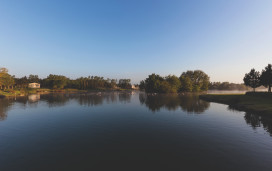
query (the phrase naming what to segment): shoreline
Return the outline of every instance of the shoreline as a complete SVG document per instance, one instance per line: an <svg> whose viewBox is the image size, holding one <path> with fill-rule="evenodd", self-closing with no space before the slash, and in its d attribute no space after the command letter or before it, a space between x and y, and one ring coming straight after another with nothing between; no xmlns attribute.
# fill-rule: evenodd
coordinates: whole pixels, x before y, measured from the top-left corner
<svg viewBox="0 0 272 171"><path fill-rule="evenodd" d="M21 90L3 91L0 90L0 98L10 97L19 96L25 96L33 94L37 94L62 93L90 93L107 92L117 92L130 91L134 91L138 89L103 89L91 90L87 90L69 89L26 89L28 90L19 91Z"/></svg>
<svg viewBox="0 0 272 171"><path fill-rule="evenodd" d="M248 92L250 93L242 94L213 94L199 95L200 99L210 102L212 102L229 105L229 107L236 110L241 111L247 112L263 116L272 116L272 94L270 93L258 93Z"/></svg>

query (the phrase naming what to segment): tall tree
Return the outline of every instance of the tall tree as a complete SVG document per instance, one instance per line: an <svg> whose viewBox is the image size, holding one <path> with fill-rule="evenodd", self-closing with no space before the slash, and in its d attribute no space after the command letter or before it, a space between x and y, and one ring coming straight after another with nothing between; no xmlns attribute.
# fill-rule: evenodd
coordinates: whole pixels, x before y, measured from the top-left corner
<svg viewBox="0 0 272 171"><path fill-rule="evenodd" d="M181 77L180 75L180 79L179 77L181 84L181 89L179 89L183 92L191 92L193 89L193 87L191 79L189 77L182 75Z"/></svg>
<svg viewBox="0 0 272 171"><path fill-rule="evenodd" d="M171 91L169 92L173 93L177 93L180 89L181 83L178 77L174 75L170 75L166 77L165 78L165 79L169 84L171 88Z"/></svg>
<svg viewBox="0 0 272 171"><path fill-rule="evenodd" d="M243 80L245 85L250 86L252 88L253 88L254 93L255 92L255 88L259 87L261 85L260 82L260 73L253 68L250 72L245 74L245 76Z"/></svg>
<svg viewBox="0 0 272 171"><path fill-rule="evenodd" d="M56 89L57 88L61 88L61 89L65 87L67 84L69 80L67 77L60 75L54 75L50 74L45 80L45 83L48 88L52 88Z"/></svg>
<svg viewBox="0 0 272 171"><path fill-rule="evenodd" d="M130 82L132 81L129 79L120 79L119 82L118 86L121 88L130 89L131 89L132 86Z"/></svg>
<svg viewBox="0 0 272 171"><path fill-rule="evenodd" d="M7 89L12 88L13 88L13 86L15 82L14 81L14 77L13 77L10 75L6 73L2 75L1 78L1 85L4 86L4 89L9 88Z"/></svg>
<svg viewBox="0 0 272 171"><path fill-rule="evenodd" d="M140 90L144 90L145 88L145 83L142 79L142 82L141 80L139 86Z"/></svg>
<svg viewBox="0 0 272 171"><path fill-rule="evenodd" d="M8 74L8 70L5 68L0 68L0 88L4 87L4 89L12 87L10 88L13 88L14 82L15 84L14 79L14 77Z"/></svg>
<svg viewBox="0 0 272 171"><path fill-rule="evenodd" d="M38 76L39 75L31 75L33 74L29 75L28 79L30 83L36 83L40 82L40 80Z"/></svg>
<svg viewBox="0 0 272 171"><path fill-rule="evenodd" d="M9 71L5 68L0 68L0 87L1 89L4 83L4 78L5 74L9 73L7 72Z"/></svg>
<svg viewBox="0 0 272 171"><path fill-rule="evenodd" d="M16 77L15 82L17 86L17 87L22 88L27 88L28 86L29 81L27 77L25 76L21 78L17 78Z"/></svg>
<svg viewBox="0 0 272 171"><path fill-rule="evenodd" d="M266 66L264 70L262 70L262 73L260 77L260 81L263 86L268 87L268 92L271 92L272 80L272 65L270 64L268 64L267 68Z"/></svg>
<svg viewBox="0 0 272 171"><path fill-rule="evenodd" d="M145 91L148 93L156 93L160 92L161 84L164 80L164 78L159 75L152 73L154 74L149 75L148 78L145 79L144 83Z"/></svg>
<svg viewBox="0 0 272 171"><path fill-rule="evenodd" d="M182 77L186 77L190 79L193 87L193 91L197 92L202 91L207 91L209 86L209 76L204 72L200 70L197 70L191 71L190 70L186 72L183 72L181 76L180 75L180 79Z"/></svg>

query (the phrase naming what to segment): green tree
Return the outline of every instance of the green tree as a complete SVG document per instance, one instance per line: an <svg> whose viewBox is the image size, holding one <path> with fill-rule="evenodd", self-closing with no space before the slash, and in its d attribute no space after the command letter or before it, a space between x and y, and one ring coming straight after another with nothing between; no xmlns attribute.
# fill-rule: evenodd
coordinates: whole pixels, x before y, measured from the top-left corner
<svg viewBox="0 0 272 171"><path fill-rule="evenodd" d="M210 81L209 80L209 76L204 72L200 70L197 70L191 71L190 70L186 72L183 72L180 78L182 77L186 77L190 79L192 84L192 88L194 92L205 91L207 91L209 86Z"/></svg>
<svg viewBox="0 0 272 171"><path fill-rule="evenodd" d="M174 75L170 75L166 77L165 76L165 80L169 83L171 91L170 89L171 94L172 93L176 93L180 90L181 84L181 83L178 77Z"/></svg>
<svg viewBox="0 0 272 171"><path fill-rule="evenodd" d="M119 82L118 86L121 88L127 89L131 89L132 87L131 82L130 84L131 80L129 79L120 79Z"/></svg>
<svg viewBox="0 0 272 171"><path fill-rule="evenodd" d="M169 82L165 81L161 81L159 85L159 89L158 92L161 93L175 93L176 91L177 90L173 88Z"/></svg>
<svg viewBox="0 0 272 171"><path fill-rule="evenodd" d="M29 75L28 79L29 81L29 83L39 83L40 81L39 77L37 76L39 75L31 75L33 74Z"/></svg>
<svg viewBox="0 0 272 171"><path fill-rule="evenodd" d="M159 75L152 73L154 74L149 75L148 78L145 79L144 83L145 87L145 91L148 93L156 93L160 92L161 86L162 81L164 81L164 78Z"/></svg>
<svg viewBox="0 0 272 171"><path fill-rule="evenodd" d="M2 85L4 88L4 89L8 88L6 89L12 88L13 90L13 86L15 82L14 81L14 77L13 77L10 75L6 73L7 74L3 74L1 78Z"/></svg>
<svg viewBox="0 0 272 171"><path fill-rule="evenodd" d="M268 87L268 92L271 92L272 80L272 65L270 64L268 64L267 68L266 66L264 70L262 70L262 73L260 77L260 81L263 86Z"/></svg>
<svg viewBox="0 0 272 171"><path fill-rule="evenodd" d="M8 70L5 68L0 68L0 84L1 88L4 87L4 89L9 88L7 89L12 88L12 90L15 83L14 78L14 77L8 74Z"/></svg>
<svg viewBox="0 0 272 171"><path fill-rule="evenodd" d="M5 68L0 68L0 84L1 88L0 86L1 89L4 83L4 78L5 76L8 72L9 71Z"/></svg>
<svg viewBox="0 0 272 171"><path fill-rule="evenodd" d="M193 88L193 86L190 78L186 76L180 76L180 79L179 77L181 84L181 89L180 90L184 92L192 92Z"/></svg>
<svg viewBox="0 0 272 171"><path fill-rule="evenodd" d="M253 68L249 73L246 73L243 80L245 85L252 87L254 92L255 92L255 88L259 87L261 85L260 82L260 73Z"/></svg>
<svg viewBox="0 0 272 171"><path fill-rule="evenodd" d="M27 77L26 76L21 78L16 78L15 81L16 86L19 88L27 88L28 86L29 81Z"/></svg>
<svg viewBox="0 0 272 171"><path fill-rule="evenodd" d="M142 79L142 82L141 80L139 86L140 90L144 90L145 88L145 83Z"/></svg>
<svg viewBox="0 0 272 171"><path fill-rule="evenodd" d="M117 85L117 80L115 79L111 79L110 82L110 88L115 88Z"/></svg>
<svg viewBox="0 0 272 171"><path fill-rule="evenodd" d="M56 89L57 88L61 88L61 89L65 87L67 84L69 80L67 77L60 75L54 75L50 74L46 79L45 82L47 87Z"/></svg>

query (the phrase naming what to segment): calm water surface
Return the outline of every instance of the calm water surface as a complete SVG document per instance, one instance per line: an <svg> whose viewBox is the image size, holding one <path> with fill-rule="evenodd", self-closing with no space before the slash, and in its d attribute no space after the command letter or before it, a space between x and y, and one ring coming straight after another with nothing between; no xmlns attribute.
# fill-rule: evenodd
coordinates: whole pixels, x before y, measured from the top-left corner
<svg viewBox="0 0 272 171"><path fill-rule="evenodd" d="M159 95L152 96L137 92L129 93L75 94L61 94L33 95L26 97L0 99L0 170L29 170L116 170L120 169L133 170L243 170L272 170L272 123L271 119L257 116L249 113L235 111L224 105L206 102L198 99L198 96L192 95L181 96Z"/></svg>

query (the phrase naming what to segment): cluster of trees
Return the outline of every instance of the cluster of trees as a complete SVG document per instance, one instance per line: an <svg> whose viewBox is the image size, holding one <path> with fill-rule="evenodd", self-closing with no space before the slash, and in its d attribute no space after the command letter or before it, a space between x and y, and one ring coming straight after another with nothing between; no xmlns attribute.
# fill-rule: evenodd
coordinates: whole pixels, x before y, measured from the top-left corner
<svg viewBox="0 0 272 171"><path fill-rule="evenodd" d="M245 74L243 81L244 81L245 85L252 87L255 92L255 90L256 88L262 86L268 87L268 92L271 92L272 80L272 66L271 64L267 64L269 65L265 67L266 68L262 70L261 75L259 71L256 71L253 67L250 72Z"/></svg>
<svg viewBox="0 0 272 171"><path fill-rule="evenodd" d="M59 75L55 75L51 74L46 78L42 79L37 75L29 75L28 77L16 78L15 77L8 74L8 70L5 68L1 68L0 71L0 89L13 89L14 87L19 88L27 88L29 83L40 83L42 88L58 89L69 88L79 89L83 90L94 89L106 89L117 88L117 87L125 89L130 89L132 88L131 81L130 79L120 79L118 84L117 79L104 79L103 77L93 76L86 77L82 77L75 79L71 79L65 76Z"/></svg>
<svg viewBox="0 0 272 171"><path fill-rule="evenodd" d="M8 70L5 68L0 68L0 89L14 88L13 87L15 83L14 78L14 76L11 76L9 73L8 75Z"/></svg>
<svg viewBox="0 0 272 171"><path fill-rule="evenodd" d="M249 90L249 86L248 88L245 84L238 84L226 82L211 82L209 85L209 90Z"/></svg>
<svg viewBox="0 0 272 171"><path fill-rule="evenodd" d="M132 88L131 81L130 79L120 79L118 84L116 79L105 79L102 77L95 76L83 77L78 78L73 80L61 75L54 75L50 74L47 78L41 81L41 82L43 86L49 88L54 89L58 88L59 89L68 88L72 88L84 90L93 89L111 89L119 87L119 88L130 89Z"/></svg>
<svg viewBox="0 0 272 171"><path fill-rule="evenodd" d="M178 77L174 75L169 75L165 77L159 76L161 75L153 74L149 75L145 80L141 81L139 85L140 89L144 89L147 93L167 93L188 92L195 92L206 91L208 90L209 82L209 77L207 74L200 70L194 70L196 71L191 71L183 72L180 77Z"/></svg>
<svg viewBox="0 0 272 171"><path fill-rule="evenodd" d="M128 89L132 88L131 87L131 82L130 84L131 80L129 79L120 79L119 82L118 86L121 88Z"/></svg>

